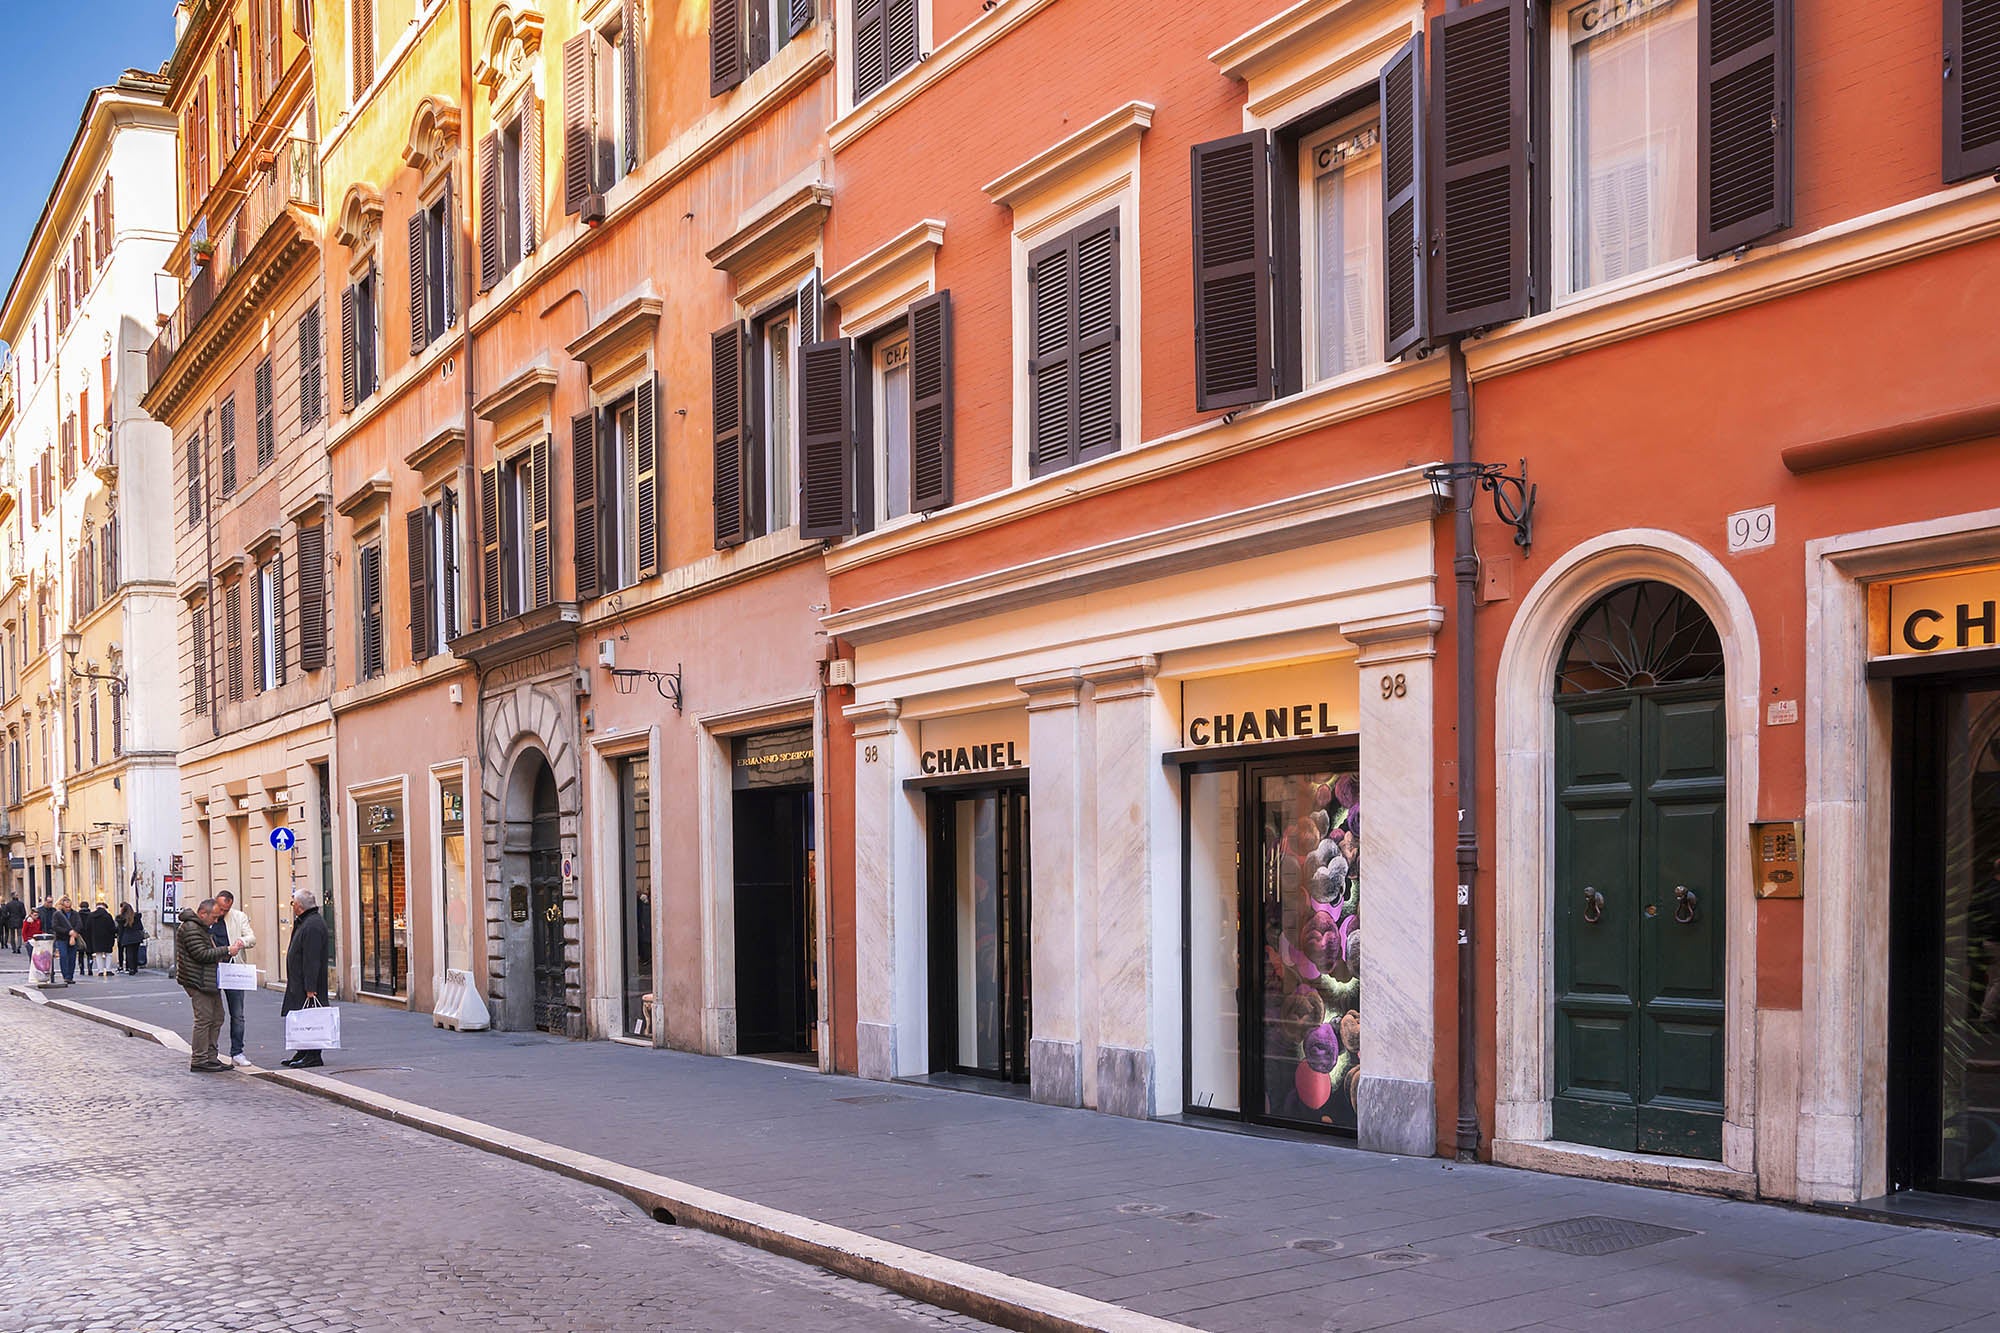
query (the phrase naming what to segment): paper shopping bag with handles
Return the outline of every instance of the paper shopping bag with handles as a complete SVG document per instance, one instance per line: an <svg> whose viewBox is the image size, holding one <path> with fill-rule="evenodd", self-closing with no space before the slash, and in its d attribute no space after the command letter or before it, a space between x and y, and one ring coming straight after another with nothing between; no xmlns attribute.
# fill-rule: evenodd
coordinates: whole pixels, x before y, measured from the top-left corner
<svg viewBox="0 0 2000 1333"><path fill-rule="evenodd" d="M339 1014L338 1008L322 1005L316 1005L292 1011L285 1016L285 1043L292 1050L336 1050L341 1048Z"/></svg>
<svg viewBox="0 0 2000 1333"><path fill-rule="evenodd" d="M257 989L257 970L254 965L231 963L217 963L217 987L222 990L250 991Z"/></svg>

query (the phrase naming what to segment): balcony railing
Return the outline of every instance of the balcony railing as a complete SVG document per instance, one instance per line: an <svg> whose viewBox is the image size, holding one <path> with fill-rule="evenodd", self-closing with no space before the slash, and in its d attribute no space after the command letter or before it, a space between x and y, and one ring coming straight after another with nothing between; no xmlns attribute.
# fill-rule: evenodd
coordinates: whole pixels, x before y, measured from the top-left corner
<svg viewBox="0 0 2000 1333"><path fill-rule="evenodd" d="M270 228L294 205L317 212L321 205L319 171L312 142L290 138L277 149L273 163L252 175L237 209L196 246L211 247L207 253L190 256L198 265L177 308L148 351L149 382L157 382L179 349L198 329L233 276L245 264Z"/></svg>

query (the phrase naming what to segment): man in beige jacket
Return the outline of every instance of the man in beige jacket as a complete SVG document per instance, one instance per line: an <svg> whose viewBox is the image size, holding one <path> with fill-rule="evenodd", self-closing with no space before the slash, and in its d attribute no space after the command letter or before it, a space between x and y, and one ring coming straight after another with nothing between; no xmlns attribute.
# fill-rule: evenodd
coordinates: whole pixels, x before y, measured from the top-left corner
<svg viewBox="0 0 2000 1333"><path fill-rule="evenodd" d="M235 962L246 963L251 961L247 956L255 947L256 939L246 914L236 907L233 893L225 889L214 895L217 907L211 933L216 944L224 947L235 946ZM244 1052L245 1040L247 991L226 989L222 993L228 1010L229 1020L230 1062L239 1067L246 1067L251 1063Z"/></svg>

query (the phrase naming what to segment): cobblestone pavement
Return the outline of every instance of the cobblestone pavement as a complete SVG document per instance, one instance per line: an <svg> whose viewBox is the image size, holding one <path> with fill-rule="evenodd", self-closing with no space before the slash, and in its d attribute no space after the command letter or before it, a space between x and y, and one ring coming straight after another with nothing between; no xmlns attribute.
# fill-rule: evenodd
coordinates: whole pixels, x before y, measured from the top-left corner
<svg viewBox="0 0 2000 1333"><path fill-rule="evenodd" d="M386 1330L929 1330L988 1326L746 1246L654 1222L626 1201L587 1186L234 1074L189 1075L182 1058L92 1023L0 995L0 1329L12 1333L222 1333L225 1329L325 1333Z"/></svg>

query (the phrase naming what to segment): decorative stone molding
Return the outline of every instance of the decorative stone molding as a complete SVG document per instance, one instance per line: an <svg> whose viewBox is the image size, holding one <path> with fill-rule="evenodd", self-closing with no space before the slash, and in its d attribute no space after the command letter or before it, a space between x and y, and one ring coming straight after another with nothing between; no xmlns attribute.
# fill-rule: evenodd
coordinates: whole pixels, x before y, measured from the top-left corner
<svg viewBox="0 0 2000 1333"><path fill-rule="evenodd" d="M730 235L706 252L711 264L735 279L738 304L749 310L784 291L811 271L818 243L832 200L832 189L819 178L816 165L808 173L779 189L746 212Z"/></svg>
<svg viewBox="0 0 2000 1333"><path fill-rule="evenodd" d="M404 461L409 468L423 476L427 481L436 474L463 463L465 456L465 431L458 425L449 425L441 428L404 455Z"/></svg>
<svg viewBox="0 0 2000 1333"><path fill-rule="evenodd" d="M531 5L503 3L496 6L490 16L472 71L475 83L491 92L496 92L527 71L528 64L539 51L543 36L544 20L538 8Z"/></svg>
<svg viewBox="0 0 2000 1333"><path fill-rule="evenodd" d="M366 182L356 182L347 188L336 216L333 235L338 243L354 251L364 250L370 247L380 232L384 208L383 198L379 190Z"/></svg>
<svg viewBox="0 0 2000 1333"><path fill-rule="evenodd" d="M663 301L647 291L626 300L567 346L568 355L586 366L592 387L624 377L637 365L642 367L652 346L663 310Z"/></svg>
<svg viewBox="0 0 2000 1333"><path fill-rule="evenodd" d="M842 335L863 334L901 315L915 301L935 293L935 260L945 236L945 222L926 218L824 280L825 301L839 307Z"/></svg>
<svg viewBox="0 0 2000 1333"><path fill-rule="evenodd" d="M475 403L474 410L478 417L499 427L518 417L538 412L545 414L549 410L559 378L558 371L546 364L538 364L524 369L501 384Z"/></svg>
<svg viewBox="0 0 2000 1333"><path fill-rule="evenodd" d="M1211 53L1209 59L1228 77L1244 82L1248 93L1244 110L1245 125L1276 124L1314 106L1323 106L1375 81L1382 63L1424 23L1424 6L1404 0L1303 0Z"/></svg>
<svg viewBox="0 0 2000 1333"><path fill-rule="evenodd" d="M449 98L434 94L423 99L413 117L403 156L405 163L419 172L427 184L435 173L447 165L458 147L461 130L461 112Z"/></svg>
<svg viewBox="0 0 2000 1333"><path fill-rule="evenodd" d="M1099 703L1149 696L1155 693L1154 680L1159 668L1158 658L1149 654L1085 667L1077 674L1092 686L1092 699Z"/></svg>
<svg viewBox="0 0 2000 1333"><path fill-rule="evenodd" d="M1027 710L1031 713L1056 709L1077 708L1081 700L1084 677L1082 673L1074 669L1063 669L1019 678L1015 685L1028 697Z"/></svg>
<svg viewBox="0 0 2000 1333"><path fill-rule="evenodd" d="M335 510L341 515L358 522L386 504L392 492L392 484L386 473L378 473L363 481L335 503Z"/></svg>
<svg viewBox="0 0 2000 1333"><path fill-rule="evenodd" d="M1151 126L1155 106L1135 99L1076 132L985 185L982 190L997 204L1012 209L1023 203L1059 189L1090 166L1121 152L1136 153L1139 140Z"/></svg>
<svg viewBox="0 0 2000 1333"><path fill-rule="evenodd" d="M873 739L894 734L898 728L902 707L900 701L890 700L877 703L851 705L843 708L843 716L851 723L856 740Z"/></svg>

